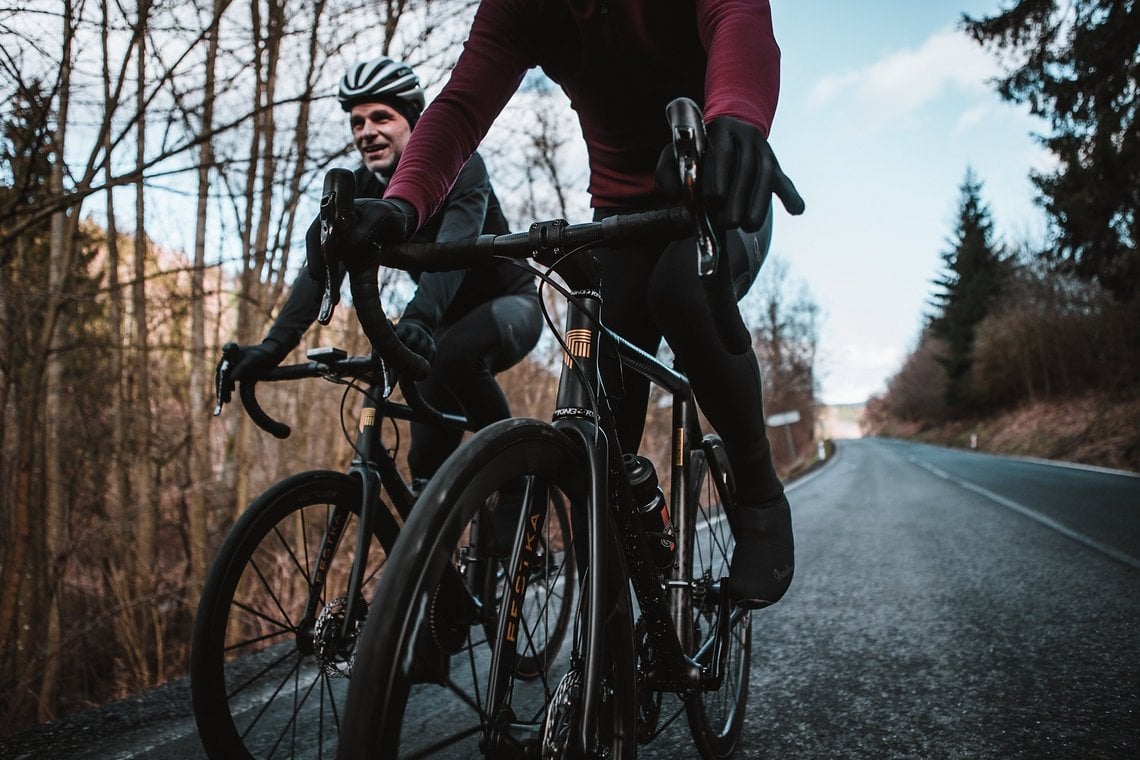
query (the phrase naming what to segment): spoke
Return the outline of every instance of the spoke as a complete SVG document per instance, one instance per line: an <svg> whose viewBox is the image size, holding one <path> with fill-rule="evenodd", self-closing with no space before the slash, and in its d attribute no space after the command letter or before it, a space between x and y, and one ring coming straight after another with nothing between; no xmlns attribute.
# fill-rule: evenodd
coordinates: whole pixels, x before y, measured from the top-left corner
<svg viewBox="0 0 1140 760"><path fill-rule="evenodd" d="M478 702L473 698L452 679L448 678L445 687L455 695L474 712L479 715L481 723L488 718L484 713Z"/></svg>
<svg viewBox="0 0 1140 760"><path fill-rule="evenodd" d="M444 738L430 746L412 754L400 756L410 760L414 758L430 758L440 750L450 745L477 734L482 731L482 726L474 726Z"/></svg>
<svg viewBox="0 0 1140 760"><path fill-rule="evenodd" d="M253 674L231 691L227 691L227 700L238 695L252 684L275 669L287 660L293 657L297 657L297 662L290 671L300 666L301 658L295 650L288 650L280 657L269 663L255 674Z"/></svg>
<svg viewBox="0 0 1140 760"><path fill-rule="evenodd" d="M270 597L289 627L295 630L297 626L292 622L290 614L284 608L274 588L268 581L262 572L256 560L251 557L249 564L254 570L264 588ZM309 581L306 579L306 587Z"/></svg>
<svg viewBox="0 0 1140 760"><path fill-rule="evenodd" d="M332 690L332 678L324 678L325 690L327 693L329 702L333 717L334 727L338 736L341 730L339 711L336 698ZM323 724L323 708L322 710L322 726Z"/></svg>
<svg viewBox="0 0 1140 760"><path fill-rule="evenodd" d="M319 681L324 680L323 675L319 669L298 701L298 697L301 693L300 679L301 675L300 668L293 671L293 713L290 719L282 729L268 754L272 756L285 738L286 734L291 734L291 743L295 750L296 742L296 730L298 725L297 718L313 690ZM280 689L274 694L279 693Z"/></svg>
<svg viewBox="0 0 1140 760"><path fill-rule="evenodd" d="M297 557L293 548L282 533L276 524L273 530L283 548L287 554L296 570L308 581L311 576L307 563L303 564ZM307 536L305 535L303 514L304 510L298 510L302 515L302 523L301 538L302 544L306 546L306 556L307 554Z"/></svg>
<svg viewBox="0 0 1140 760"><path fill-rule="evenodd" d="M486 717L483 713L481 707L483 701L480 695L479 676L480 669L477 664L475 659L474 648L471 644L471 636L469 631L468 636L468 657L474 693L474 702L473 707L480 716L480 724L486 723ZM454 682L448 678L448 684L449 688L454 686Z"/></svg>
<svg viewBox="0 0 1140 760"><path fill-rule="evenodd" d="M329 690L331 704L331 687L327 684L331 679L326 678L321 680L323 686L319 692L318 721L318 737L317 748L318 760L322 760L323 756L323 741L325 726L324 714L325 710L325 698L326 690Z"/></svg>
<svg viewBox="0 0 1140 760"><path fill-rule="evenodd" d="M250 732L259 721L280 693L290 679L300 668L301 661L298 659L293 666L278 685L270 696L263 704L261 708L256 714L253 719L247 726L241 737L244 742Z"/></svg>
<svg viewBox="0 0 1140 760"><path fill-rule="evenodd" d="M386 554L372 570L371 569L366 577L365 577L363 585L369 585L378 575L382 570L386 564L387 558ZM370 548L368 556L370 557L374 556L374 552L378 547L374 546Z"/></svg>
<svg viewBox="0 0 1140 760"><path fill-rule="evenodd" d="M303 509L299 510L300 516L302 540L302 546L304 554L304 565L307 579L312 579L312 566L311 559L309 555L309 547L307 539L308 534L307 519L307 512ZM329 520L329 505L324 505L325 517L324 522L327 527ZM324 536L324 530L320 535Z"/></svg>
<svg viewBox="0 0 1140 760"><path fill-rule="evenodd" d="M251 616L270 624L275 627L276 631L257 636L238 643L226 645L226 651L250 644L255 643L278 636L284 633L295 634L298 629L286 620L280 620L269 616L265 613L252 607L245 603L234 600L231 605L247 613ZM237 621L233 621L236 626Z"/></svg>

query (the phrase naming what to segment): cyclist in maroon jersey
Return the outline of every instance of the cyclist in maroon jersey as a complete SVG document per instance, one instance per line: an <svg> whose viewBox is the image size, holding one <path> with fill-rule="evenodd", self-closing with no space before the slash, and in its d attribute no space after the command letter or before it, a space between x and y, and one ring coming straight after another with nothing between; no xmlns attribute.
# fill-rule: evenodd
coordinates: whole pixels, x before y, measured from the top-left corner
<svg viewBox="0 0 1140 760"><path fill-rule="evenodd" d="M481 0L463 53L443 90L423 116L382 201L362 202L352 237L378 243L404 241L435 211L457 174L530 69L537 66L562 87L577 114L589 150L590 190L596 218L660 205L664 199L655 183L656 169L670 138L663 111L670 100L686 95L703 108L709 138L704 193L715 222L727 231L728 255L739 297L754 279L768 249L775 159L767 141L779 90L779 50L773 35L769 0L675 0L664 9L659 0ZM734 521L737 546L730 569L729 592L739 606L757 608L778 602L790 584L794 566L791 515L783 487L774 469L764 423L760 371L755 353L731 354L715 337L709 309L695 271L691 241L597 255L603 266L603 298L608 325L649 352L656 351L663 336L690 378L699 405L724 442L735 474L740 512ZM649 381L626 375L615 408L623 450L636 451L643 431ZM310 248L310 273L320 277L320 252ZM611 390L620 381L607 372Z"/></svg>

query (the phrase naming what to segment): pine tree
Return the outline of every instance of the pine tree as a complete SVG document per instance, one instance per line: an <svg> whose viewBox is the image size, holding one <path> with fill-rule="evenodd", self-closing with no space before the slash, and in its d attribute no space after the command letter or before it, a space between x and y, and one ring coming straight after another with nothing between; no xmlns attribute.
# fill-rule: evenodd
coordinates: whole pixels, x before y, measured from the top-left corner
<svg viewBox="0 0 1140 760"><path fill-rule="evenodd" d="M947 353L943 360L947 375L946 402L950 413L960 413L969 399L969 372L971 367L975 328L986 316L1000 294L1007 271L999 245L993 241L993 226L989 209L983 202L981 196L982 185L972 170L968 169L961 190L957 227L948 250L942 254L945 269L934 284L940 289L933 297L935 309L930 321L931 331L946 342Z"/></svg>
<svg viewBox="0 0 1140 760"><path fill-rule="evenodd" d="M975 40L995 50L1005 60L1017 62L998 83L998 93L1009 101L1029 104L1031 112L1048 120L1053 132L1040 140L1057 157L1058 171L1031 175L1057 233L1056 250L1044 252L1047 259L1059 268L1097 281L1120 300L1132 300L1140 283L1140 125L1137 121L1137 100L1140 89L1140 11L1133 0L1019 0L1010 8L990 18L964 18L964 28Z"/></svg>

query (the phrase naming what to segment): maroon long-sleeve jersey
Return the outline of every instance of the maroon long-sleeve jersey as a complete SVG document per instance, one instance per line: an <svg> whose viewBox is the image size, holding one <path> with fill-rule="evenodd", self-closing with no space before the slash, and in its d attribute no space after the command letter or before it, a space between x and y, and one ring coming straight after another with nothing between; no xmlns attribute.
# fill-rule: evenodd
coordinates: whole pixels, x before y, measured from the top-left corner
<svg viewBox="0 0 1140 760"><path fill-rule="evenodd" d="M769 0L481 0L466 44L448 83L421 118L385 195L410 201L423 221L435 210L461 168L518 87L528 69L538 66L563 88L577 114L589 153L590 174L589 189L594 207L638 207L651 203L658 155L669 138L664 106L675 97L687 96L702 106L706 120L727 115L749 122L768 134L776 106L779 87L779 50L773 36Z"/></svg>

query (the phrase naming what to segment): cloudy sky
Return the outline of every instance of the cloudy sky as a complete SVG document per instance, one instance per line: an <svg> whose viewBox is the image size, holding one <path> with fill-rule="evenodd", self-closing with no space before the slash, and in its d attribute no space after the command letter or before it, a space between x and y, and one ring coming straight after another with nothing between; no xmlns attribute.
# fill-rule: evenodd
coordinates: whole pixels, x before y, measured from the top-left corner
<svg viewBox="0 0 1140 760"><path fill-rule="evenodd" d="M771 143L808 203L808 214L795 218L779 213L772 253L789 263L791 277L805 283L824 313L821 335L821 391L825 403L858 402L879 391L914 345L954 222L961 184L968 166L978 175L999 236L1010 242L1042 239L1046 227L1028 178L1029 170L1049 168L1049 159L1031 136L1045 125L997 97L988 81L1000 72L993 58L957 29L962 14L991 15L999 9L998 0L864 0L772 0L775 30L782 52L782 89Z"/></svg>

